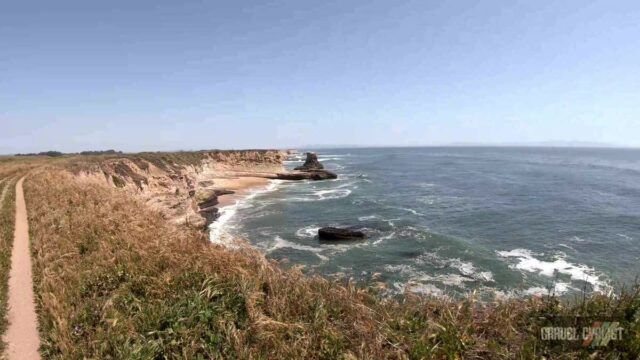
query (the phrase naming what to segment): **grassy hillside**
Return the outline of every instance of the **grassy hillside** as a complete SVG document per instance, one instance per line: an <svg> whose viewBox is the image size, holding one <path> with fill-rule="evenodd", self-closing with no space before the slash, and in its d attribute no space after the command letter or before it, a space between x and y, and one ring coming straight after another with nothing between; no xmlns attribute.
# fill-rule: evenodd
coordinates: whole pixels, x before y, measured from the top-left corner
<svg viewBox="0 0 640 360"><path fill-rule="evenodd" d="M0 183L0 197L3 190L6 186L4 201L0 202L0 335L5 333L7 325L7 321L6 317L7 313L8 289L8 279L11 262L11 252L13 240L15 199L15 182L12 178L7 176L0 180L5 180ZM5 348L5 344L0 340L0 355Z"/></svg>
<svg viewBox="0 0 640 360"><path fill-rule="evenodd" d="M371 289L340 285L324 279L307 277L296 270L284 270L252 251L233 252L210 245L205 235L192 229L167 224L160 215L118 189L101 184L78 181L69 174L55 169L34 173L25 184L33 246L36 293L45 358L62 359L105 358L162 359L220 358L291 359L307 358L324 359L521 358L574 358L594 354L594 350L568 347L566 343L540 341L540 328L548 324L543 315L583 315L612 316L622 320L628 336L595 353L597 357L636 358L640 352L640 316L636 316L640 303L638 292L629 292L617 297L594 296L574 304L556 299L518 299L481 303L473 297L451 300L406 296L399 299L382 299Z"/></svg>

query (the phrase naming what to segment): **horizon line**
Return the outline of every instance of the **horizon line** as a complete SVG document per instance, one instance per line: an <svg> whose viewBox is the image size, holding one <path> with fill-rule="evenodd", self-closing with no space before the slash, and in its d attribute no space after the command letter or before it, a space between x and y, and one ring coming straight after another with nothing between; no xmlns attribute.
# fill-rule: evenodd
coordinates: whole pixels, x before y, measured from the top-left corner
<svg viewBox="0 0 640 360"><path fill-rule="evenodd" d="M329 144L313 144L294 146L254 148L233 148L189 149L161 150L123 151L115 149L95 150L82 150L74 152L64 152L56 150L47 150L35 152L17 153L8 153L0 154L1 157L15 157L21 155L36 155L43 154L47 152L59 152L65 155L78 155L82 152L94 151L95 152L104 152L112 150L122 154L133 154L149 152L161 153L184 152L223 151L277 150L291 150L310 149L314 150L333 149L348 149L405 148L441 148L445 147L454 148L556 148L579 149L640 149L640 146L592 143L578 144L555 144L551 142L548 144L542 143L535 143L514 144L506 143L460 143L438 144L412 145L401 144L385 145L377 145L337 144L333 145Z"/></svg>

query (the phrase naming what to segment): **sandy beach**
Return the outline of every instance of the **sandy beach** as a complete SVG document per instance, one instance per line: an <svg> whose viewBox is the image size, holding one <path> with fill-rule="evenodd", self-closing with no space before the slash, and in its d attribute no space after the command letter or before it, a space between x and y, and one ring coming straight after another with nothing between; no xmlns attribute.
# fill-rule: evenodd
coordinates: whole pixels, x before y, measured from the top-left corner
<svg viewBox="0 0 640 360"><path fill-rule="evenodd" d="M270 180L265 178L253 177L237 177L235 178L220 178L214 179L215 187L217 188L231 190L235 192L235 194L223 195L218 198L219 202L219 207L224 207L229 205L233 205L236 201L241 199L248 195L251 191L268 185Z"/></svg>

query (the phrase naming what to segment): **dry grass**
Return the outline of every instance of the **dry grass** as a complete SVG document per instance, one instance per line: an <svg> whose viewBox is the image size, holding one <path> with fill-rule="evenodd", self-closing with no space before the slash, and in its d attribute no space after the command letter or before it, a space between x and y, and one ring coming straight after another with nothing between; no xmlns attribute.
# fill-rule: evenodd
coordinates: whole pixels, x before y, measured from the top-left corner
<svg viewBox="0 0 640 360"><path fill-rule="evenodd" d="M11 253L13 241L14 218L15 198L15 181L10 177L5 177L0 184L0 195L6 187L4 201L0 202L0 336L5 332L8 324L6 319L8 298L8 279L11 262ZM0 339L0 356L5 348L5 344Z"/></svg>

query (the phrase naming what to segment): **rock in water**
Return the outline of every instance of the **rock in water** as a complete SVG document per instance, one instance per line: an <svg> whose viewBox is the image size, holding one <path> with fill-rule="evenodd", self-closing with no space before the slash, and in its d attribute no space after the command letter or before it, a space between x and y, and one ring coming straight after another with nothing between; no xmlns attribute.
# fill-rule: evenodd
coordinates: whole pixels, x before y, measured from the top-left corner
<svg viewBox="0 0 640 360"><path fill-rule="evenodd" d="M336 174L326 170L313 170L309 171L293 171L285 173L280 173L276 174L277 179L284 180L319 180L336 179L337 175Z"/></svg>
<svg viewBox="0 0 640 360"><path fill-rule="evenodd" d="M323 165L318 161L317 154L311 152L307 152L306 154L306 158L305 163L301 166L295 168L294 170L306 171L315 170L320 170L324 169Z"/></svg>
<svg viewBox="0 0 640 360"><path fill-rule="evenodd" d="M318 235L321 240L347 240L362 239L366 237L365 233L359 230L346 229L342 228L329 227L325 227L318 230Z"/></svg>
<svg viewBox="0 0 640 360"><path fill-rule="evenodd" d="M324 169L323 165L319 162L316 154L308 151L305 163L301 166L297 167L292 171L275 174L274 178L282 180L319 180L336 179L338 176L334 173Z"/></svg>

